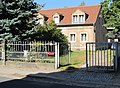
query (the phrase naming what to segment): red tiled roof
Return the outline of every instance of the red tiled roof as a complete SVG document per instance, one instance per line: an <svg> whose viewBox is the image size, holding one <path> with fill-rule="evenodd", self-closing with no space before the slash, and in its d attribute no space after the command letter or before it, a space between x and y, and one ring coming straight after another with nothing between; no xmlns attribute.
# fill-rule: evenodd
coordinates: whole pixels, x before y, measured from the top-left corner
<svg viewBox="0 0 120 88"><path fill-rule="evenodd" d="M53 9L43 10L39 10L38 12L47 16L48 17L48 21L53 20L53 16L55 13L59 13L63 15L64 16L63 20L61 20L60 24L71 24L72 22L72 15L75 11L79 9L79 10L84 11L87 15L88 13L88 18L87 18L85 23L95 23L98 15L100 11L101 7L101 5L94 5L92 6L78 6L74 7L60 8Z"/></svg>

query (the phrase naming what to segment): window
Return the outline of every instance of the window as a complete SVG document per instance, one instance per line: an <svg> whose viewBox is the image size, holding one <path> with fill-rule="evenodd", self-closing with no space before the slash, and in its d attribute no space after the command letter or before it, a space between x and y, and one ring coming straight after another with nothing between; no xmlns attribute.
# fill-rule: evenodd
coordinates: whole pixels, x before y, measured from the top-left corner
<svg viewBox="0 0 120 88"><path fill-rule="evenodd" d="M77 15L73 15L73 23L77 23Z"/></svg>
<svg viewBox="0 0 120 88"><path fill-rule="evenodd" d="M41 17L39 20L40 25L41 24L45 23L44 22L44 21Z"/></svg>
<svg viewBox="0 0 120 88"><path fill-rule="evenodd" d="M59 22L59 18L60 17L56 16L54 18L55 23L58 24Z"/></svg>
<svg viewBox="0 0 120 88"><path fill-rule="evenodd" d="M70 34L70 41L75 41L75 34Z"/></svg>
<svg viewBox="0 0 120 88"><path fill-rule="evenodd" d="M44 19L43 18L39 18L37 22L37 23L42 24L44 23Z"/></svg>
<svg viewBox="0 0 120 88"><path fill-rule="evenodd" d="M84 15L73 15L73 23L80 23L84 22Z"/></svg>
<svg viewBox="0 0 120 88"><path fill-rule="evenodd" d="M82 22L84 22L84 15L79 15L79 20L80 24Z"/></svg>
<svg viewBox="0 0 120 88"><path fill-rule="evenodd" d="M85 33L81 34L81 41L87 41L87 35L88 34Z"/></svg>

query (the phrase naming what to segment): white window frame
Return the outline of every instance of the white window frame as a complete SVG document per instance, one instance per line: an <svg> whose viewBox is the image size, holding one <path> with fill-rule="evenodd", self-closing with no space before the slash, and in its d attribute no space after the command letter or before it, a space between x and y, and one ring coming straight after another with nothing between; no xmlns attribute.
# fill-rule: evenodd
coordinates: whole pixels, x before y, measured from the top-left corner
<svg viewBox="0 0 120 88"><path fill-rule="evenodd" d="M84 23L85 21L85 15L72 15L72 23Z"/></svg>
<svg viewBox="0 0 120 88"><path fill-rule="evenodd" d="M73 15L73 23L78 23L78 15Z"/></svg>
<svg viewBox="0 0 120 88"><path fill-rule="evenodd" d="M39 22L42 26L44 24L44 20L45 19L41 18L40 17Z"/></svg>
<svg viewBox="0 0 120 88"><path fill-rule="evenodd" d="M81 32L80 35L80 42L88 42L88 33L86 32ZM82 40L82 34L86 34L86 40Z"/></svg>
<svg viewBox="0 0 120 88"><path fill-rule="evenodd" d="M76 34L76 33L69 33L69 41L71 42L76 42L77 35ZM74 34L75 36L74 40L75 39L76 40L72 41L71 39L71 35Z"/></svg>
<svg viewBox="0 0 120 88"><path fill-rule="evenodd" d="M57 24L59 24L60 21L59 16L54 16L54 22Z"/></svg>
<svg viewBox="0 0 120 88"><path fill-rule="evenodd" d="M38 23L42 25L44 24L44 19L43 18L39 18L37 22Z"/></svg>
<svg viewBox="0 0 120 88"><path fill-rule="evenodd" d="M79 21L79 23L83 23L84 21L84 15L79 15L79 19L78 17Z"/></svg>

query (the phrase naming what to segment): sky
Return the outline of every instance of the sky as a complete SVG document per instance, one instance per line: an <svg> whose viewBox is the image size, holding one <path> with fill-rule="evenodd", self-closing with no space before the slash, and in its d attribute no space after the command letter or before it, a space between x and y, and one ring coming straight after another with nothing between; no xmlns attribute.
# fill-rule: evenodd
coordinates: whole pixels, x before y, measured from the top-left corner
<svg viewBox="0 0 120 88"><path fill-rule="evenodd" d="M40 4L45 4L45 6L41 9L45 9L56 8L61 8L65 7L76 6L80 5L80 3L84 1L86 4L87 5L94 5L98 4L104 0L33 0L37 3Z"/></svg>

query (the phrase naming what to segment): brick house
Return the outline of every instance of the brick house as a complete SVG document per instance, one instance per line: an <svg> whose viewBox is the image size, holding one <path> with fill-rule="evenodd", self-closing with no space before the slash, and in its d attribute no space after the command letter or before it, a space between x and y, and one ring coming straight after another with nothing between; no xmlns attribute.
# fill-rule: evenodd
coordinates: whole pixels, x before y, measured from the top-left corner
<svg viewBox="0 0 120 88"><path fill-rule="evenodd" d="M101 5L95 5L91 6L79 6L71 7L59 8L44 10L37 11L39 12L39 16L38 14L40 24L43 24L45 20L46 21L54 20L57 25L58 28L61 29L62 29L62 33L66 35L68 39L68 40L71 44L72 51L73 50L84 50L86 47L86 42L107 42L107 38L105 36L106 32L107 33L106 29L102 26L104 22L102 15L100 13L101 9Z"/></svg>

